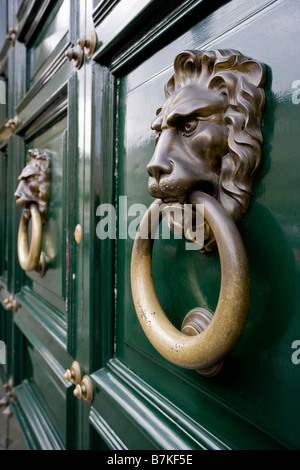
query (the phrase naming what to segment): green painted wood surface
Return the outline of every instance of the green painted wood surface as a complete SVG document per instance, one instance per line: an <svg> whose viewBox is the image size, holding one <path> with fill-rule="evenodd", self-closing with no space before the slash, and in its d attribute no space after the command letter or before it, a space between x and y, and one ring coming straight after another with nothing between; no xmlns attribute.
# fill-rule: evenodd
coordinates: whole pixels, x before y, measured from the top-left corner
<svg viewBox="0 0 300 470"><path fill-rule="evenodd" d="M19 304L17 316L1 309L1 325L8 329L6 317L10 322L10 329L6 335L9 351L9 359L5 380L12 376L18 395L17 414L21 422L30 447L40 449L88 448L90 438L87 408L72 395L74 387L64 379L64 373L78 354L80 363L79 345L84 339L82 327L77 338L77 315L81 320L83 309L81 299L82 285L76 281L82 275L81 266L77 266L78 252L73 234L78 218L78 208L83 198L79 186L80 177L79 162L84 150L79 151L79 143L84 142L85 129L79 130L79 122L84 104L79 105L79 98L85 85L85 72L80 76L64 56L64 52L71 39L85 33L86 2L52 2L51 9L47 1L38 3L34 12L26 1L18 12L22 27L29 27L28 16L24 22L22 17L30 8L32 24L24 36L26 45L19 42L8 51L9 99L8 108L10 113L17 112L21 122L17 134L11 136L7 143L7 179L8 247L7 292L15 295ZM17 184L17 178L26 162L28 149L39 147L48 150L51 160L51 185L49 205L49 218L43 229L43 249L50 254L51 259L43 279L33 272L25 273L20 269L17 257L17 233L21 212L16 206L13 194ZM16 19L17 2L10 2L10 17ZM45 18L45 10L50 14Z"/></svg>
<svg viewBox="0 0 300 470"><path fill-rule="evenodd" d="M69 1L31 2L26 0L21 7L18 1L8 2L9 27L20 21L21 41L7 51L8 100L7 111L9 118L17 113L21 120L20 129L1 147L1 215L1 303L9 293L14 293L21 306L15 316L0 307L0 334L7 339L9 364L1 373L4 380L12 375L18 399L16 410L31 449L112 449L266 449L299 448L299 366L292 362L292 343L299 338L300 327L299 306L299 167L298 163L299 105L292 103L293 83L300 78L300 67L297 53L299 6L298 0L238 0L214 2L195 0L162 3L158 0L130 3L126 0L104 2L76 0L68 11ZM155 137L149 126L164 100L164 84L172 73L172 62L180 50L216 47L236 49L266 64L268 76L263 132L263 162L254 186L252 203L240 229L250 261L252 298L248 322L240 343L228 359L221 374L211 380L169 364L156 353L142 332L132 303L130 283L130 263L133 240L99 240L96 235L97 209L100 203L116 203L118 196L127 196L128 207L135 203L151 204L152 199L148 193L146 165L152 155ZM54 157L49 226L57 257L44 279L22 272L17 261L16 244L20 213L13 196L18 177L25 163L27 149L33 146L48 147ZM162 305L177 328L187 311L197 305L214 310L219 294L220 272L218 253L206 256L184 250L184 241L156 241L153 256L155 282ZM91 374L95 398L92 406L73 398L73 388L62 376L74 359L79 361L83 374ZM64 57L64 50L95 28L99 39L96 55L78 71ZM82 226L83 238L80 246L74 242L74 228L79 222Z"/></svg>
<svg viewBox="0 0 300 470"><path fill-rule="evenodd" d="M292 101L292 83L300 75L300 71L295 49L289 49L297 34L297 15L300 11L298 2L274 2L261 11L252 11L251 20L228 30L224 18L225 10L232 23L238 20L233 11L241 5L237 1L223 7L153 54L120 80L119 94L118 161L118 195L128 196L128 206L134 203L150 204L151 199L147 191L147 177L146 166L152 155L155 137L150 125L156 111L164 101L164 84L172 73L172 61L179 50L206 48L233 48L266 64L268 72L267 97L263 131L264 138L263 161L255 186L250 209L241 227L241 231L249 259L251 275L251 305L248 322L241 340L218 377L209 380L192 371L181 370L159 357L142 332L132 304L129 275L132 245L132 240L119 241L117 245L118 302L117 307L117 357L198 422L205 422L212 432L216 431L217 424L212 416L204 420L201 398L203 394L207 396L222 409L228 409L287 447L296 448L300 445L298 427L300 409L298 405L299 389L299 369L291 360L291 345L299 335L299 262L298 258L299 240L295 228L299 223L299 204L297 195L300 175L296 140L299 130L299 109ZM167 315L179 329L183 316L192 308L198 306L214 311L218 299L220 282L220 267L217 253L207 256L184 250L184 241L155 241L153 257L154 275L158 296ZM241 441L237 427L232 433L231 445L239 447ZM278 24L279 19L285 18L285 22Z"/></svg>

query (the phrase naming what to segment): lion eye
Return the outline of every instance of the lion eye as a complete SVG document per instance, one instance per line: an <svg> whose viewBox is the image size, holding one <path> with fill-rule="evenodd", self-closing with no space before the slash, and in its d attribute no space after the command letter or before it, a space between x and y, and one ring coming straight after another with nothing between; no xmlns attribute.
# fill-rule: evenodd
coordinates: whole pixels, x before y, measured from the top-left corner
<svg viewBox="0 0 300 470"><path fill-rule="evenodd" d="M33 179L29 182L29 187L32 192L34 193L38 193L39 191L39 184L37 180Z"/></svg>
<svg viewBox="0 0 300 470"><path fill-rule="evenodd" d="M196 129L198 125L198 120L194 118L187 120L182 122L180 129L182 133L183 136L187 136L187 137L193 134Z"/></svg>

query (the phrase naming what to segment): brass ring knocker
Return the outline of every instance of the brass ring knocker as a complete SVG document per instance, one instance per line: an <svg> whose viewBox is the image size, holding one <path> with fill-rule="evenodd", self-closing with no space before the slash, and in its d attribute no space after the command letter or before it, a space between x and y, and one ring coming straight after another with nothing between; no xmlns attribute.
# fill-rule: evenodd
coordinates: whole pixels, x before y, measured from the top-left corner
<svg viewBox="0 0 300 470"><path fill-rule="evenodd" d="M32 225L32 231L30 247L28 249L28 228L29 220L25 216L23 211L18 232L18 254L19 262L23 270L28 271L36 270L40 273L43 269L42 240L42 219L36 204L30 204L30 210Z"/></svg>
<svg viewBox="0 0 300 470"><path fill-rule="evenodd" d="M205 218L214 234L218 246L221 264L221 288L217 307L213 316L203 309L193 309L185 318L181 332L175 328L164 313L157 297L152 275L152 255L153 241L150 234L154 224L159 225L160 221L160 211L151 211L156 215L150 219L151 207L155 204L161 205L162 200L155 200L142 219L133 247L131 266L131 279L132 293L136 312L141 325L147 337L158 352L169 361L183 368L194 369L204 375L215 375L220 369L225 357L236 345L244 329L248 313L250 297L250 287L248 263L244 246L240 235L235 223L219 202L212 197L197 190L190 195L189 202L196 208L198 204L204 204ZM139 233L146 229L149 237L145 239L139 238Z"/></svg>

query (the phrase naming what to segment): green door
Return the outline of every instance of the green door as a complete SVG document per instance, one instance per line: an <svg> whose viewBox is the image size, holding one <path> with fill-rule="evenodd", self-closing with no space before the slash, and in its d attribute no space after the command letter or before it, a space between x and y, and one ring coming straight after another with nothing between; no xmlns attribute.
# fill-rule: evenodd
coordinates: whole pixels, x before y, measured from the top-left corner
<svg viewBox="0 0 300 470"><path fill-rule="evenodd" d="M119 43L109 37L109 18L113 22L126 3L121 1L96 31L104 42L95 60L109 67L115 79L117 100L115 106L116 131L114 159L116 163L114 177L117 208L117 231L115 251L102 252L99 262L110 267L111 291L115 288L115 352L106 366L92 375L96 389L90 420L111 449L248 449L299 448L299 367L295 360L299 326L298 272L297 257L299 242L296 228L299 223L299 204L297 194L299 183L299 169L296 143L299 124L299 109L293 101L296 80L299 74L299 62L291 45L298 33L295 19L299 14L299 2L231 1L217 8L204 2L185 2L154 24L150 23L142 36L137 32L140 18L124 15ZM239 228L249 261L251 292L251 300L247 323L242 337L216 377L204 377L195 371L173 365L156 351L142 330L138 317L144 314L141 298L136 313L132 299L130 275L133 242L129 233L139 217L137 203L149 207L153 200L148 191L147 166L154 152L156 133L150 128L157 111L165 101L164 87L174 72L173 61L180 51L202 49L235 49L266 66L266 105L264 113L262 163L255 180L250 207ZM186 313L197 306L214 313L220 290L220 262L217 250L207 254L185 250L185 240L177 240L155 239L152 256L153 276L157 296L165 313L178 330ZM101 315L105 315L107 276L102 280ZM105 224L105 214L99 210L100 220ZM109 247L109 241L103 240L102 244ZM103 197L102 203L111 202ZM135 32L128 36L130 28Z"/></svg>
<svg viewBox="0 0 300 470"><path fill-rule="evenodd" d="M77 449L92 448L99 439L88 423L89 405L72 394L76 384L80 386L81 379L67 376L74 361L78 361L81 378L90 372L90 350L87 346L90 341L90 313L89 309L90 281L87 275L90 270L90 239L92 232L89 227L90 171L89 145L90 129L85 113L90 117L90 110L85 101L92 103L86 85L89 65L83 63L89 59L76 41L93 29L91 2L62 0L53 2L27 1L7 2L7 31L15 27L17 39L3 38L3 58L1 74L7 82L7 111L3 118L1 150L1 339L6 344L7 355L6 365L1 366L2 380L13 384L16 401L11 401L30 449ZM32 201L42 215L42 254L44 267L26 264L36 246L38 227L33 221ZM25 225L25 235L29 239L30 249L25 265L21 263L18 232L23 223L23 208L31 211L31 219ZM72 59L73 48L81 53L82 63ZM16 127L6 127L13 119Z"/></svg>
<svg viewBox="0 0 300 470"><path fill-rule="evenodd" d="M12 403L30 449L194 450L211 449L299 449L300 326L298 288L299 274L299 171L298 156L300 71L297 50L299 5L297 0L237 0L214 2L195 0L163 2L156 0L93 0L21 1L3 2L8 29L18 26L15 44L2 33L0 74L7 87L7 106L1 109L0 138L0 235L0 301L0 340L6 344L6 365L0 365L2 381L12 379L16 398ZM241 337L216 376L207 377L194 370L176 365L158 352L144 333L139 318L144 316L142 296L136 311L132 297L131 262L135 234L144 208L148 208L155 199L148 191L148 166L160 137L151 126L166 98L164 88L174 72L174 60L181 51L230 50L238 51L246 57L263 64L266 71L265 104L262 126L262 159L253 183L249 207L238 228L249 263L251 296L248 318ZM186 249L186 239L172 235L163 221L164 235L154 241L152 256L153 278L157 297L168 319L179 331L186 313L197 307L215 313L220 293L221 265L217 247L209 253ZM22 214L15 197L19 177L36 148L50 159L50 192L47 218L42 229L46 266L43 274L22 269L18 256L18 230ZM89 55L93 31L97 37L96 50ZM200 185L201 191L213 193L211 184ZM192 132L181 121L180 134ZM12 127L4 127L9 119L15 119ZM77 378L75 360L83 382ZM160 346L164 339L159 337L154 342ZM33 229L29 221L29 239Z"/></svg>

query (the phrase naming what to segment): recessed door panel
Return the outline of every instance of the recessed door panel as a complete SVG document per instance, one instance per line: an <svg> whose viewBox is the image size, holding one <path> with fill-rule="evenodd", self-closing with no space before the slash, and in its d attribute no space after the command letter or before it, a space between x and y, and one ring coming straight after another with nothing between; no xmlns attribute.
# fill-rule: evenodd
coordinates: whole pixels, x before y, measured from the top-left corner
<svg viewBox="0 0 300 470"><path fill-rule="evenodd" d="M27 148L32 149L41 148L45 150L50 159L50 195L48 205L48 209L49 215L43 229L43 245L42 249L46 258L46 264L45 275L42 277L34 271L26 273L26 285L37 295L65 315L65 282L66 276L65 267L65 245L63 235L64 234L63 225L65 211L64 190L64 182L66 178L64 171L64 163L66 159L66 141L67 119L65 118L52 126L40 135L27 143Z"/></svg>
<svg viewBox="0 0 300 470"><path fill-rule="evenodd" d="M223 38L214 39L213 32L209 45L203 44L201 39L203 30L201 21L190 35L186 34L164 48L120 80L118 143L118 196L126 196L128 207L138 203L149 207L152 200L147 191L147 165L153 153L155 136L150 127L157 110L164 102L164 85L172 74L172 61L181 49L233 48L266 64L268 75L266 92L267 98L263 128L264 144L262 165L254 186L254 194L249 211L240 227L249 260L251 276L251 302L247 325L239 343L227 359L219 375L210 379L202 377L194 371L185 370L172 365L160 356L151 345L140 327L131 297L130 273L133 239L117 240L117 357L196 421L207 423L203 406L203 396L210 397L210 401L224 410L228 407L244 421L251 423L281 444L297 448L299 444L295 431L296 398L299 392L296 368L291 359L292 353L291 346L298 330L296 285L298 277L295 256L298 244L291 226L294 222L297 203L292 185L290 191L286 192L284 186L297 178L294 132L296 107L292 102L291 87L296 72L293 68L293 51L288 59L290 69L284 73L278 55L283 58L285 45L292 41L294 28L292 20L290 33L286 32L284 44L278 42L276 52L264 31L271 30L277 17L286 14L286 5L278 3L278 7L252 17L251 24L233 30ZM195 307L202 307L213 313L217 304L220 288L220 264L217 250L211 254L202 254L196 251L186 251L185 240L155 240L152 261L156 293L167 316L179 330L186 312ZM124 210L120 220L129 227L133 219ZM288 133L286 124L291 119ZM285 182L279 183L281 176ZM275 245L279 248L275 255Z"/></svg>
<svg viewBox="0 0 300 470"><path fill-rule="evenodd" d="M11 240L12 253L8 253L9 257L8 278L15 287L11 293L17 304L16 312L5 312L13 323L13 336L8 338L11 350L15 347L10 364L15 393L17 398L16 411L28 440L29 447L33 449L60 449L81 447L83 439L90 440L82 430L88 428L88 422L76 426L77 410L82 408L81 401L76 409L76 399L73 394L74 384L65 379L65 371L70 368L77 352L76 346L81 342L81 336L77 340L75 327L77 311L76 295L81 298L81 285L76 290L77 272L77 257L74 233L79 197L77 170L78 156L78 140L84 141L84 136L78 129L78 104L85 85L84 72L81 76L64 54L71 41L71 35L79 37L79 17L82 12L83 29L82 35L86 34L84 21L86 2L59 1L53 2L24 2L18 12L19 24L19 40L11 54L15 54L14 61L9 62L9 68L19 67L15 74L25 85L17 97L15 106L18 117L18 124L15 134L11 136L8 146L10 157L9 177L10 181L9 207L13 208L13 214L8 213L9 222L6 226L15 230ZM38 203L47 193L46 169L39 162L45 163L44 156L49 160L49 198L47 202L47 216L42 220L41 239L41 251L44 255L44 270L32 265L28 269L22 261L18 232L23 220L23 211L29 201L30 220L25 225L29 251L34 250L33 240L37 240L36 231L38 225L33 221L34 207L42 214ZM15 204L20 200L13 195L20 183L25 194L24 204ZM1 319L1 327L7 328L8 322Z"/></svg>
<svg viewBox="0 0 300 470"><path fill-rule="evenodd" d="M54 60L62 48L66 46L68 40L68 36L70 21L70 0L65 0L56 2L46 21L41 24L40 30L35 39L34 45L29 49L28 54L30 69L30 86L34 85Z"/></svg>

